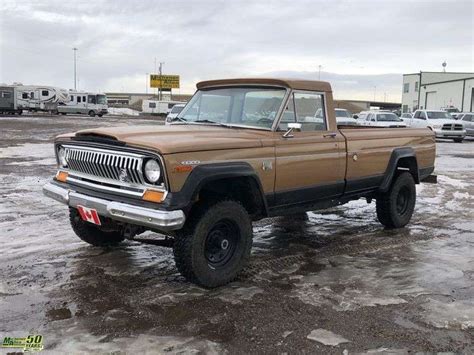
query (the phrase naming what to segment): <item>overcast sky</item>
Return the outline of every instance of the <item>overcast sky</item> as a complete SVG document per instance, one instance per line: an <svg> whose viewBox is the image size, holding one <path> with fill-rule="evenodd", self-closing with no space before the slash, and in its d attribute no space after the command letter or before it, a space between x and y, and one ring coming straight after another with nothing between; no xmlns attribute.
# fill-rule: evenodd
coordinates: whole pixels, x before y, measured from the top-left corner
<svg viewBox="0 0 474 355"><path fill-rule="evenodd" d="M42 84L73 88L73 46L78 48L78 68L79 88L85 90L145 92L146 74L154 71L154 60L164 61L164 74L178 74L182 77L180 93L193 93L197 81L212 78L271 75L300 77L316 79L321 64L321 79L331 81L337 98L370 99L400 101L402 73L441 70L441 63L446 60L448 71L474 71L474 8L472 0L387 1L383 0L361 1L332 0L328 1L281 0L185 1L174 0L158 1L101 0L89 1L3 0L0 15L0 83Z"/></svg>

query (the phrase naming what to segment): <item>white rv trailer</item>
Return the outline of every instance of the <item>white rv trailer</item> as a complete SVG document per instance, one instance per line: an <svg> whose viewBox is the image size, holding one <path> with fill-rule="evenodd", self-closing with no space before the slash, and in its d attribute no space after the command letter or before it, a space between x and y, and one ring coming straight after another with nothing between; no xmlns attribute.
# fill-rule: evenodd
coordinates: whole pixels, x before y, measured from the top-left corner
<svg viewBox="0 0 474 355"><path fill-rule="evenodd" d="M174 105L178 104L182 104L184 103L180 101L162 100L161 101L155 100L143 100L142 105L142 112L144 113L160 115L166 115L170 112Z"/></svg>
<svg viewBox="0 0 474 355"><path fill-rule="evenodd" d="M65 103L68 99L68 94L67 90L56 87L48 86L26 85L16 85L16 100L17 108L21 110L36 111L44 111L57 112L58 104Z"/></svg>
<svg viewBox="0 0 474 355"><path fill-rule="evenodd" d="M103 115L108 113L108 108L106 95L104 94L89 92L69 91L68 96L68 100L64 103L58 104L57 112L64 115L69 114L87 114L92 117L96 115L100 117Z"/></svg>

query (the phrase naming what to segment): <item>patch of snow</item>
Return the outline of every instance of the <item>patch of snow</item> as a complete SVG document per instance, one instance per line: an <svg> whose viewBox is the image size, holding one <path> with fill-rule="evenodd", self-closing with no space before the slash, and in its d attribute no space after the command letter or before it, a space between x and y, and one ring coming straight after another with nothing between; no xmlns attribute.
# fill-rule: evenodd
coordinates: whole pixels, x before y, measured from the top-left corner
<svg viewBox="0 0 474 355"><path fill-rule="evenodd" d="M139 111L128 108L121 108L109 107L108 110L108 115L131 116L139 116L140 112Z"/></svg>
<svg viewBox="0 0 474 355"><path fill-rule="evenodd" d="M332 332L321 328L312 331L311 332L307 337L308 339L316 341L325 345L335 346L340 344L342 343L346 343L351 342L343 337Z"/></svg>

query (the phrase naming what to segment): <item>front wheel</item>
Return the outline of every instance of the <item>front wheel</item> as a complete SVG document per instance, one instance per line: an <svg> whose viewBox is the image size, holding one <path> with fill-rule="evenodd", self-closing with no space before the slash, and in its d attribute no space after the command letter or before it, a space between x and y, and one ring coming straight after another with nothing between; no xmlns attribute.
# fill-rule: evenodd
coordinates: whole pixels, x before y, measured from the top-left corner
<svg viewBox="0 0 474 355"><path fill-rule="evenodd" d="M69 208L69 213L70 223L73 230L78 237L82 240L92 245L97 246L113 246L117 245L124 240L123 232L117 231L105 231L100 229L100 227L94 225L88 222L82 220L77 209L73 208Z"/></svg>
<svg viewBox="0 0 474 355"><path fill-rule="evenodd" d="M464 139L465 138L454 138L454 140L453 138L454 142L458 143L462 143Z"/></svg>
<svg viewBox="0 0 474 355"><path fill-rule="evenodd" d="M405 226L411 219L414 209L416 201L416 189L415 182L412 175L408 172L404 172L395 177L388 191L383 193L379 193L376 199L376 209L378 220L385 226L389 228L400 228Z"/></svg>
<svg viewBox="0 0 474 355"><path fill-rule="evenodd" d="M252 224L248 213L240 203L233 201L221 201L210 206L206 205L196 206L184 228L176 233L173 249L176 265L181 274L189 281L208 288L217 287L228 283L235 279L238 274L248 262L252 244Z"/></svg>
<svg viewBox="0 0 474 355"><path fill-rule="evenodd" d="M95 117L95 113L92 109L91 111L88 112L90 113L88 113L90 117Z"/></svg>

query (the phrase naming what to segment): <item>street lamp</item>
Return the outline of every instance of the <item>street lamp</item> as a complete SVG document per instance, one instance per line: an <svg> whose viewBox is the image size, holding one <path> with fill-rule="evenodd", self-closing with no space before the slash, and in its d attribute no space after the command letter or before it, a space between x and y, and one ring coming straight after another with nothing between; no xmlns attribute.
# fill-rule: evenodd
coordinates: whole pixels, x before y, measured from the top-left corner
<svg viewBox="0 0 474 355"><path fill-rule="evenodd" d="M78 49L79 48L74 47L73 49L74 55L74 90L77 90L77 79L76 81L77 74L76 76L77 68L77 62L76 53Z"/></svg>

